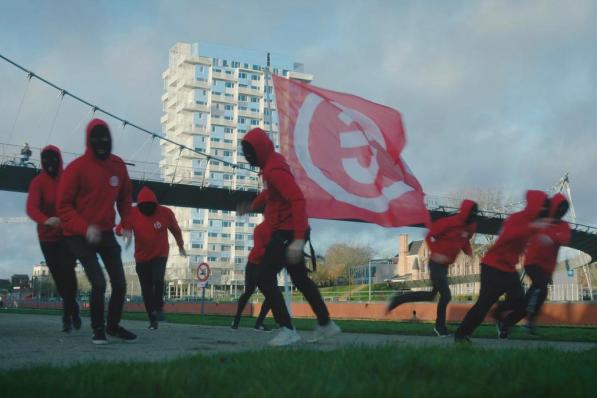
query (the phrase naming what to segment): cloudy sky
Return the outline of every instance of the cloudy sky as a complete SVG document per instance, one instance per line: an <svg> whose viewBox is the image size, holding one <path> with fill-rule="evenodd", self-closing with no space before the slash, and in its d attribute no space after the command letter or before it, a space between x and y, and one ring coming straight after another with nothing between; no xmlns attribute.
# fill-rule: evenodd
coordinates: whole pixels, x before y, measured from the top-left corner
<svg viewBox="0 0 597 398"><path fill-rule="evenodd" d="M550 189L564 173L569 171L578 221L597 225L595 173L597 169L597 99L596 2L587 1L412 1L323 1L169 1L38 1L0 2L0 53L77 94L154 131L160 131L162 83L161 74L167 67L169 49L174 43L202 41L284 54L304 63L306 71L315 75L314 84L327 88L353 93L401 110L406 126L408 143L404 155L428 194L447 196L478 190L497 190L518 199L527 188ZM0 142L19 145L26 141L37 147L51 140L67 151L79 152L83 145L83 124L90 110L67 99L59 106L57 93L34 81L28 87L18 119L16 115L28 82L23 73L0 61ZM341 222L314 222L316 245L323 252L332 242L370 243L381 256L396 253L398 230ZM33 224L0 224L0 279L17 272L30 273L32 264L41 259ZM142 157L158 157L159 146L148 144L144 135L113 123L117 153L130 157L143 145ZM24 216L25 194L0 192L0 217ZM414 237L423 232L410 229Z"/></svg>

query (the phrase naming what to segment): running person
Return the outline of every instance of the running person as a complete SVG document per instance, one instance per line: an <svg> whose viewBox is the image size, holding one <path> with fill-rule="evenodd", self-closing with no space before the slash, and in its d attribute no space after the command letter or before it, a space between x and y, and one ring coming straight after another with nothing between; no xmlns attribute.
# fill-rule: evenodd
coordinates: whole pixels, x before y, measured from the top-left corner
<svg viewBox="0 0 597 398"><path fill-rule="evenodd" d="M63 332L70 333L73 328L79 330L81 326L81 319L79 315L79 307L76 301L77 283L75 271L76 260L68 248L62 232L61 224L56 212L56 199L59 183L63 169L61 153L58 147L50 145L42 149L41 156L42 172L33 179L29 187L27 202L27 213L31 219L37 223L37 231L42 252L59 294L63 302Z"/></svg>
<svg viewBox="0 0 597 398"><path fill-rule="evenodd" d="M442 218L433 223L426 237L426 242L430 251L429 269L433 287L432 291L411 292L403 294L398 294L393 297L388 305L386 313L388 313L401 304L420 301L433 301L438 292L440 296L437 307L437 313L434 331L440 337L448 336L449 332L446 326L446 308L451 299L451 294L447 279L449 266L456 258L461 250L468 256L472 256L472 248L470 244L470 239L476 231L476 225L475 220L477 215L478 207L476 203L470 200L463 200L458 214Z"/></svg>
<svg viewBox="0 0 597 398"><path fill-rule="evenodd" d="M122 219L126 221L130 215L132 187L125 164L121 158L112 154L112 139L108 125L101 119L92 119L86 127L86 152L67 166L61 179L59 187L58 212L69 247L74 255L79 259L91 284L90 310L93 333L92 342L96 344L107 344L106 334L128 341L136 340L136 335L120 326L126 290L126 283L121 256L121 249L114 236L115 203ZM97 257L99 253L105 268L109 275L112 291L109 304L107 328L104 319L104 301L106 281ZM125 235L130 235L130 231L125 231Z"/></svg>
<svg viewBox="0 0 597 398"><path fill-rule="evenodd" d="M541 308L547 296L549 283L555 270L559 248L570 241L571 233L569 223L561 219L569 209L569 204L563 194L558 193L551 199L550 210L551 223L544 229L534 234L527 246L525 256L525 272L531 279L532 283L526 294L524 301L503 319L502 327L507 331L527 314L527 331L531 334L535 334L535 319Z"/></svg>
<svg viewBox="0 0 597 398"><path fill-rule="evenodd" d="M294 285L304 294L317 318L314 342L340 333L340 328L330 319L328 310L316 285L308 276L303 253L305 242L308 237L308 221L303 193L296 183L285 158L274 150L274 146L266 132L257 127L248 132L241 143L244 155L248 163L260 168L266 189L265 219L271 230L272 235L263 257L258 284L259 288L270 302L275 320L280 326L280 331L268 344L275 346L283 346L293 344L299 341L300 337L293 327L289 313L277 283L277 274L282 268L286 268Z"/></svg>
<svg viewBox="0 0 597 398"><path fill-rule="evenodd" d="M260 264L270 238L270 234L269 227L265 221L255 227L253 234L253 247L250 252L248 257L248 261L245 268L245 289L243 294L239 297L237 311L231 327L233 329L238 329L242 312L252 294L255 292L259 278ZM254 327L258 331L271 331L271 328L263 324L265 318L270 309L269 301L266 297L262 305Z"/></svg>
<svg viewBox="0 0 597 398"><path fill-rule="evenodd" d="M525 209L507 217L503 224L501 233L496 241L481 260L481 286L478 299L474 306L470 309L455 333L455 342L470 342L470 336L486 316L493 304L505 293L507 298L505 302L499 302L497 307L493 314L497 321L500 338L507 338L507 332L501 328L502 314L506 309L512 309L519 305L524 299L524 293L515 267L524 251L527 243L532 234L546 225L545 221L540 219L547 216L549 208L549 200L546 194L541 191L529 190L526 195L527 204Z"/></svg>
<svg viewBox="0 0 597 398"><path fill-rule="evenodd" d="M138 194L137 206L132 209L128 226L133 231L135 243L135 254L136 270L140 283L145 307L150 322L149 329L155 331L158 327L158 321L164 321L163 310L164 275L169 252L168 235L168 230L173 234L181 256L186 256L182 234L174 214L169 208L159 205L154 193L149 187L143 187ZM123 225L119 224L116 229L116 235L123 235Z"/></svg>

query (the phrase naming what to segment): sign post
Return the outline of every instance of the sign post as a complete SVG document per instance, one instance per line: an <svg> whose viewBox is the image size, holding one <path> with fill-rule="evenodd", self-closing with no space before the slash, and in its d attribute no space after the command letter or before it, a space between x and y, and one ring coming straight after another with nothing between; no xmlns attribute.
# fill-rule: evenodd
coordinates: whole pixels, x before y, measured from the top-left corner
<svg viewBox="0 0 597 398"><path fill-rule="evenodd" d="M198 265L196 273L197 279L199 281L198 285L202 288L201 309L201 315L204 315L205 291L211 271L209 266L207 262L203 262Z"/></svg>

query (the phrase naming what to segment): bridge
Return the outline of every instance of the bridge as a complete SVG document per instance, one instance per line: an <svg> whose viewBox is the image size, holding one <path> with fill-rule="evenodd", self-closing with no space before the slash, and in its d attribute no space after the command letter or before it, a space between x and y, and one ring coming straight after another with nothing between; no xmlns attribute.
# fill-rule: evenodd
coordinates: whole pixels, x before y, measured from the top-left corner
<svg viewBox="0 0 597 398"><path fill-rule="evenodd" d="M193 185L189 183L170 183L158 180L154 174L136 176L131 172L134 198L143 186L147 186L153 190L161 204L180 207L205 208L220 210L236 210L236 204L242 201L250 201L257 195L257 191L236 190L200 185L200 181ZM0 170L0 190L26 193L32 179L39 173L39 169L15 166L1 165ZM572 237L569 247L583 252L590 256L583 265L597 258L597 228L583 224L571 223ZM479 214L477 232L481 234L497 235L505 218L509 214L480 209ZM456 203L447 203L444 197L442 201L432 197L427 199L427 207L433 220L452 214L458 210ZM356 219L344 221L362 221ZM422 225L413 225L413 227L422 227Z"/></svg>

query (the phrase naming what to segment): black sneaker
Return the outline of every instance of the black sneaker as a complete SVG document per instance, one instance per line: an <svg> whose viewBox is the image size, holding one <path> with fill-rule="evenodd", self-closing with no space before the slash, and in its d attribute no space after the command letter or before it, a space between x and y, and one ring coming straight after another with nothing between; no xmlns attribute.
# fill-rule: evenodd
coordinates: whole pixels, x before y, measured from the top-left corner
<svg viewBox="0 0 597 398"><path fill-rule="evenodd" d="M230 329L237 330L239 327L239 321L238 323L235 319L235 321L233 321L230 327L232 328Z"/></svg>
<svg viewBox="0 0 597 398"><path fill-rule="evenodd" d="M471 339L467 336L461 336L455 335L454 338L454 342L457 344L468 345L472 344L472 343Z"/></svg>
<svg viewBox="0 0 597 398"><path fill-rule="evenodd" d="M165 322L166 320L165 316L163 312L164 311L154 311L155 315L157 321L161 322Z"/></svg>
<svg viewBox="0 0 597 398"><path fill-rule="evenodd" d="M154 322L156 321L152 322L151 322L148 328L150 330L157 330L158 328L158 322Z"/></svg>
<svg viewBox="0 0 597 398"><path fill-rule="evenodd" d="M498 337L498 339L508 339L509 330L508 329L501 320L497 320L496 322L496 326Z"/></svg>
<svg viewBox="0 0 597 398"><path fill-rule="evenodd" d="M432 330L440 337L445 337L450 336L450 334L448 330L445 326L437 326Z"/></svg>
<svg viewBox="0 0 597 398"><path fill-rule="evenodd" d="M108 342L105 331L102 327L101 329L96 329L93 334L92 341L93 344L100 345L108 344Z"/></svg>
<svg viewBox="0 0 597 398"><path fill-rule="evenodd" d="M272 330L271 328L265 325L261 324L262 325L256 325L253 329L254 331L271 332Z"/></svg>
<svg viewBox="0 0 597 398"><path fill-rule="evenodd" d="M528 334L534 336L538 336L538 334L536 326L534 322L532 321L528 321L528 322L525 326L524 324L524 328Z"/></svg>
<svg viewBox="0 0 597 398"><path fill-rule="evenodd" d="M69 334L72 332L73 328L73 326L71 322L67 321L63 321L63 327L62 332Z"/></svg>
<svg viewBox="0 0 597 398"><path fill-rule="evenodd" d="M133 342L137 340L137 336L133 333L118 325L117 329L113 330L107 329L107 334L111 336L120 338L121 339L126 342Z"/></svg>
<svg viewBox="0 0 597 398"><path fill-rule="evenodd" d="M74 315L72 320L72 324L75 330L80 330L82 325L82 321L80 317L78 315Z"/></svg>
<svg viewBox="0 0 597 398"><path fill-rule="evenodd" d="M394 309L400 305L403 304L401 294L397 294L393 296L387 306L386 310L386 314L388 314Z"/></svg>

